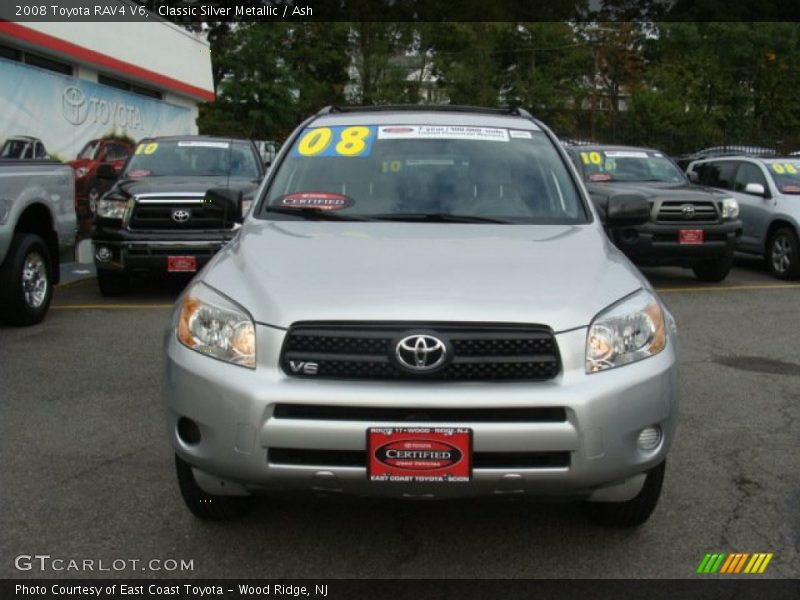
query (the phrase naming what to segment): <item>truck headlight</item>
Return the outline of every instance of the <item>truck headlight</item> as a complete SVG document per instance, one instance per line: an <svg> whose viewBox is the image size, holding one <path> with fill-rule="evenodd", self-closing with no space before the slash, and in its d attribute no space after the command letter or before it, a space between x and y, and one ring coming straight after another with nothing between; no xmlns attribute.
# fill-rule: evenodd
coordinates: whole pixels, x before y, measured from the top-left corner
<svg viewBox="0 0 800 600"><path fill-rule="evenodd" d="M639 361L661 352L666 347L666 331L664 313L658 301L653 294L645 290L641 290L605 310L596 316L589 327L586 344L586 373L592 373Z"/></svg>
<svg viewBox="0 0 800 600"><path fill-rule="evenodd" d="M187 347L199 352L230 363L254 369L256 364L256 346L254 321L247 311L231 300L202 283L196 283L185 295L182 302L178 321L177 334L178 340Z"/></svg>
<svg viewBox="0 0 800 600"><path fill-rule="evenodd" d="M724 198L722 201L722 219L736 219L739 214L739 206L737 200L733 198Z"/></svg>
<svg viewBox="0 0 800 600"><path fill-rule="evenodd" d="M97 202L96 209L96 213L98 217L109 219L123 219L124 217L128 202L123 199L103 197Z"/></svg>

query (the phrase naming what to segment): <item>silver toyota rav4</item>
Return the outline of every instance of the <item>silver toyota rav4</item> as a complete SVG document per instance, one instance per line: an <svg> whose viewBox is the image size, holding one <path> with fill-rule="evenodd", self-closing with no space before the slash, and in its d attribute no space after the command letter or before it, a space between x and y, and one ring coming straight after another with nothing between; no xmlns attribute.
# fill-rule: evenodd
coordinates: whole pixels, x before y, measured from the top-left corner
<svg viewBox="0 0 800 600"><path fill-rule="evenodd" d="M380 107L353 109L327 108L301 125L282 148L237 236L200 272L178 300L166 334L166 404L180 490L189 509L200 518L227 518L241 513L251 495L298 491L406 498L528 496L586 500L590 515L603 524L633 526L648 520L661 492L666 456L675 432L678 393L675 321L647 281L609 241L578 176L554 135L525 111L432 107ZM626 195L610 198L607 220L615 226L644 223L651 212L646 198ZM239 216L241 199L228 190L209 190L206 200L215 209Z"/></svg>

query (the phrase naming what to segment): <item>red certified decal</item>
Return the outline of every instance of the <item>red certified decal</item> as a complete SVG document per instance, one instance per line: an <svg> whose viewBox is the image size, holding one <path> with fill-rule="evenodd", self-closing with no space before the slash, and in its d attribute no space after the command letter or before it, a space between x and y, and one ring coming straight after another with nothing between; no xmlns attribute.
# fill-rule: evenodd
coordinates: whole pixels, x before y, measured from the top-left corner
<svg viewBox="0 0 800 600"><path fill-rule="evenodd" d="M472 431L464 428L391 427L368 429L368 476L370 481L414 482L419 483L442 482L465 482L471 479L471 451Z"/></svg>
<svg viewBox="0 0 800 600"><path fill-rule="evenodd" d="M353 204L352 199L344 195L335 193L323 192L302 192L289 194L282 197L279 202L280 206L288 207L307 208L313 208L321 210L338 210L349 207Z"/></svg>
<svg viewBox="0 0 800 600"><path fill-rule="evenodd" d="M704 230L679 230L679 244L690 245L698 244L702 244L704 240Z"/></svg>
<svg viewBox="0 0 800 600"><path fill-rule="evenodd" d="M196 272L197 270L196 256L167 256L167 272Z"/></svg>

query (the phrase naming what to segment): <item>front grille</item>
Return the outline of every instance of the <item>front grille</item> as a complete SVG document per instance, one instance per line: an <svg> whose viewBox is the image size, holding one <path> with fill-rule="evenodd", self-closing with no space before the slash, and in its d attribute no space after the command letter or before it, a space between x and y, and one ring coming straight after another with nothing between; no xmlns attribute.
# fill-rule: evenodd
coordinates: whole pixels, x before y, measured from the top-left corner
<svg viewBox="0 0 800 600"><path fill-rule="evenodd" d="M658 211L657 220L663 222L716 222L720 218L716 207L714 203L710 201L663 201L660 206Z"/></svg>
<svg viewBox="0 0 800 600"><path fill-rule="evenodd" d="M166 229L179 230L228 229L221 213L209 204L204 204L201 200L196 203L185 202L181 203L172 202L168 199L164 199L163 203L150 200L146 203L137 202L133 209L129 223L130 229L155 230L161 230ZM185 211L189 214L189 218L181 223L173 218L174 211Z"/></svg>
<svg viewBox="0 0 800 600"><path fill-rule="evenodd" d="M550 380L560 372L560 361L556 342L551 329L540 325L401 323L300 323L293 326L287 334L281 354L281 366L288 375L298 377L371 380L461 381ZM398 340L415 333L429 335L441 340L447 347L447 358L438 370L417 373L400 365L395 352Z"/></svg>
<svg viewBox="0 0 800 600"><path fill-rule="evenodd" d="M127 248L127 254L131 257L149 257L153 256L157 257L178 256L204 256L211 257L218 251L222 244L218 246L212 247L204 246L190 247L156 246L132 245Z"/></svg>
<svg viewBox="0 0 800 600"><path fill-rule="evenodd" d="M269 464L282 465L326 467L348 467L367 468L367 452L356 450L331 450L280 448L269 448L268 459ZM566 468L570 466L570 452L564 451L552 452L474 452L472 456L472 464L474 469L514 469L537 468Z"/></svg>
<svg viewBox="0 0 800 600"><path fill-rule="evenodd" d="M566 422L567 416L564 407L536 407L510 408L506 407L488 408L426 408L341 406L293 404L276 404L273 414L275 419L385 422L504 423L541 423Z"/></svg>

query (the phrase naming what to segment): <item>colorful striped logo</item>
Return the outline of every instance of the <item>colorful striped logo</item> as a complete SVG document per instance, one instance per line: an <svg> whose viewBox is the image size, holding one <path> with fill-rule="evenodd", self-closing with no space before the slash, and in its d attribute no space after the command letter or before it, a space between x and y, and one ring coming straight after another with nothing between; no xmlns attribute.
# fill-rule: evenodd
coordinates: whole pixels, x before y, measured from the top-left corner
<svg viewBox="0 0 800 600"><path fill-rule="evenodd" d="M763 573L773 556L773 553L707 553L696 570L697 574L759 574Z"/></svg>

